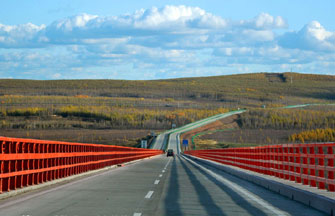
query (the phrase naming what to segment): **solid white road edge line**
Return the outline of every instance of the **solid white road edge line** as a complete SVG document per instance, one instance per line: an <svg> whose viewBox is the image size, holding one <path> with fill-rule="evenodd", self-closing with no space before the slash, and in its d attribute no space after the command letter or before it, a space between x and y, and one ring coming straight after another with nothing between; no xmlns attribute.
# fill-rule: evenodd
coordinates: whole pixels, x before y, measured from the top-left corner
<svg viewBox="0 0 335 216"><path fill-rule="evenodd" d="M203 166L183 156L182 155L183 158L206 172L212 176L216 179L230 187L232 189L249 198L260 205L272 212L273 214L280 215L290 215L286 212L282 211L279 209L273 206L269 203L256 195L251 193L245 189L234 183L226 179Z"/></svg>
<svg viewBox="0 0 335 216"><path fill-rule="evenodd" d="M150 199L152 195L154 192L155 191L149 191L145 197L146 199Z"/></svg>

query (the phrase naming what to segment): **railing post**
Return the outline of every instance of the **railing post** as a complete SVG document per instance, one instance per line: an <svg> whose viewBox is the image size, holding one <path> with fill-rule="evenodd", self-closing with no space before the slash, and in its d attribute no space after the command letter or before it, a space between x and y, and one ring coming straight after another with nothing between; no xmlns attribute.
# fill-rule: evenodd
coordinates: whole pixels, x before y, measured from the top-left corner
<svg viewBox="0 0 335 216"><path fill-rule="evenodd" d="M289 180L294 181L295 181L295 164L294 149L292 145L290 145L289 148Z"/></svg>
<svg viewBox="0 0 335 216"><path fill-rule="evenodd" d="M289 154L288 147L289 146L285 145L284 150L284 179L289 180L290 176L289 175Z"/></svg>
<svg viewBox="0 0 335 216"><path fill-rule="evenodd" d="M316 174L315 170L316 172L315 155L315 147L313 143L309 148L310 152L309 153L309 163L310 179L310 186L315 187L316 187L316 175L314 174Z"/></svg>
<svg viewBox="0 0 335 216"><path fill-rule="evenodd" d="M335 190L335 185L334 180L335 182L334 169L334 153L333 148L335 145L333 146L328 146L327 151L328 157L327 162L327 166L329 170L328 171L328 179L333 182L328 184L328 190L332 192L334 192Z"/></svg>
<svg viewBox="0 0 335 216"><path fill-rule="evenodd" d="M298 176L296 177L296 181L297 183L301 183L302 182L301 163L302 165L301 156L300 149L299 145L296 145L295 143L295 155L296 153L295 162L295 172Z"/></svg>
<svg viewBox="0 0 335 216"><path fill-rule="evenodd" d="M317 149L318 149L318 169L317 167L318 175L319 177L323 179L321 180L316 181L318 182L318 188L321 189L325 189L324 175L325 171L324 160L324 155L325 157L323 150L323 148L320 144Z"/></svg>

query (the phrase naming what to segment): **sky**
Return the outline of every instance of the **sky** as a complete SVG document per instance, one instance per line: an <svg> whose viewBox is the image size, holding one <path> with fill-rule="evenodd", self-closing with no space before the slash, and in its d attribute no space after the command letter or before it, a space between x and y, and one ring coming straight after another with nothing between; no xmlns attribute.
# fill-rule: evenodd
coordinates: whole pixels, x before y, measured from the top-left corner
<svg viewBox="0 0 335 216"><path fill-rule="evenodd" d="M39 0L5 0L0 3L0 78L29 79L115 79L142 80L221 75L260 72L293 72L335 75L335 0L330 0L205 0L144 0L140 1L130 0L117 1L113 0L55 0L51 1Z"/></svg>

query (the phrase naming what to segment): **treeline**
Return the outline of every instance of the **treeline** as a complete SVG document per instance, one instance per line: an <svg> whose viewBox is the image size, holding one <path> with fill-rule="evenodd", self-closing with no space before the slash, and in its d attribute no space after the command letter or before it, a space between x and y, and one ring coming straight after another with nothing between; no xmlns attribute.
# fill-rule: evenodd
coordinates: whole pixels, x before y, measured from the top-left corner
<svg viewBox="0 0 335 216"><path fill-rule="evenodd" d="M37 107L4 109L0 111L0 115L1 119L0 124L0 128L4 129L23 128L21 129L72 128L70 127L78 128L101 129L99 128L128 129L163 129L170 128L172 123L180 126L204 118L217 114L226 112L229 110L221 108L209 110L210 109L181 109L169 110L147 109L142 109L130 107L108 106L63 106L65 107L53 108L43 108Z"/></svg>
<svg viewBox="0 0 335 216"><path fill-rule="evenodd" d="M47 109L46 108L34 107L30 107L28 108L22 108L8 109L4 109L0 110L0 116L4 117L9 116L27 116L25 117L34 116L39 116L46 113L47 111Z"/></svg>
<svg viewBox="0 0 335 216"><path fill-rule="evenodd" d="M255 109L245 113L241 114L239 121L240 127L247 129L260 129L258 128L267 129L286 129L284 130L293 129L305 129L330 128L335 128L335 111L322 111L310 110L288 109L275 109L269 110L259 109Z"/></svg>
<svg viewBox="0 0 335 216"><path fill-rule="evenodd" d="M327 129L319 129L304 131L300 133L296 133L289 136L289 141L292 142L299 142L303 143L308 142L334 142L335 140L335 129L329 128L325 128Z"/></svg>

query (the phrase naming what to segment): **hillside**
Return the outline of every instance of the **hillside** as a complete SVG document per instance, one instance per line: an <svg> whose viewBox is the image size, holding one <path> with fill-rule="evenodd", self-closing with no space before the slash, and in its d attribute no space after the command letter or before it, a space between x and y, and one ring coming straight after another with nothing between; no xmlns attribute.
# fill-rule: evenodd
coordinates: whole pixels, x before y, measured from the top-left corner
<svg viewBox="0 0 335 216"><path fill-rule="evenodd" d="M160 80L146 81L105 80L49 80L45 81L29 80L0 80L0 136L9 136L109 144L115 144L136 146L141 138L145 137L153 131L160 131L168 129L174 124L178 127L197 120L233 109L244 107L257 111L244 114L237 120L243 132L218 132L207 138L216 139L218 143L227 142L241 142L247 140L251 133L255 135L254 143L267 142L274 130L280 130L276 139L272 138L272 142L285 142L292 132L300 132L312 129L323 128L323 122L332 122L333 111L325 116L322 111L313 114L315 120L306 119L299 128L288 126L293 124L290 116L310 116L305 113L278 113L274 111L270 112L263 108L279 107L293 104L316 103L335 103L335 76L311 75L292 73L259 73L254 74ZM311 122L322 122L314 127L310 127ZM266 129L270 120L272 124L268 133ZM259 136L259 129L264 130L264 136ZM281 116L278 121L273 121L277 115Z"/></svg>
<svg viewBox="0 0 335 216"><path fill-rule="evenodd" d="M248 106L257 106L260 104L274 105L278 104L294 104L307 102L330 101L335 100L335 76L302 74L294 73L284 73L280 74L272 73L258 73L256 74L249 74L209 77L189 78L163 80L143 81L109 80L49 80L45 81L29 80L0 80L0 95L54 95L65 96L86 95L94 97L119 97L142 98L160 99L165 98L171 98L179 100L187 100L201 102L206 101L229 105Z"/></svg>

